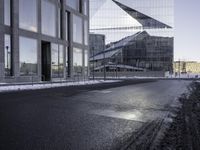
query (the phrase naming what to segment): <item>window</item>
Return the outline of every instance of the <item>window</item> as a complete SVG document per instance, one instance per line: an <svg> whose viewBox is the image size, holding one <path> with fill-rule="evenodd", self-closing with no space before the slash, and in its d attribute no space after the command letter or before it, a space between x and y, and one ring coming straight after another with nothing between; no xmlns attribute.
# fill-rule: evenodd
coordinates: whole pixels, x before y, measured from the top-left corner
<svg viewBox="0 0 200 150"><path fill-rule="evenodd" d="M51 46L52 48L51 53L52 57L51 55L52 61L52 78L63 78L64 76L64 66L63 64L64 60L64 56L63 51L64 53L63 47L62 45L54 44L52 44Z"/></svg>
<svg viewBox="0 0 200 150"><path fill-rule="evenodd" d="M85 71L85 75L88 76L88 50L85 50L84 53L84 63Z"/></svg>
<svg viewBox="0 0 200 150"><path fill-rule="evenodd" d="M70 13L68 12L66 12L66 41L69 41L69 30L70 18L69 20Z"/></svg>
<svg viewBox="0 0 200 150"><path fill-rule="evenodd" d="M73 61L74 73L77 74L81 74L82 73L83 61L83 51L82 50L77 48L73 48Z"/></svg>
<svg viewBox="0 0 200 150"><path fill-rule="evenodd" d="M5 35L4 38L5 39L4 42L4 53L5 67L5 76L10 76L11 74L11 39L10 35Z"/></svg>
<svg viewBox="0 0 200 150"><path fill-rule="evenodd" d="M83 14L88 16L88 0L83 0Z"/></svg>
<svg viewBox="0 0 200 150"><path fill-rule="evenodd" d="M62 9L58 8L58 38L61 38L62 34L61 36L61 10Z"/></svg>
<svg viewBox="0 0 200 150"><path fill-rule="evenodd" d="M19 40L19 46L20 50L19 48L20 62L20 74L23 76L36 75L37 73L37 41L38 40L25 37L20 37Z"/></svg>
<svg viewBox="0 0 200 150"><path fill-rule="evenodd" d="M68 57L69 47L66 47L66 75L69 75L69 61Z"/></svg>
<svg viewBox="0 0 200 150"><path fill-rule="evenodd" d="M80 9L79 8L79 0L66 0L66 5L76 10Z"/></svg>
<svg viewBox="0 0 200 150"><path fill-rule="evenodd" d="M74 42L82 44L83 42L83 35L81 34L83 34L82 19L79 17L75 15L73 15L73 42Z"/></svg>
<svg viewBox="0 0 200 150"><path fill-rule="evenodd" d="M11 7L10 0L4 0L4 24L10 26L11 23L10 19L11 21L11 8L10 10Z"/></svg>
<svg viewBox="0 0 200 150"><path fill-rule="evenodd" d="M37 0L19 0L19 27L23 29L35 32L37 32L37 11L38 13L37 6Z"/></svg>
<svg viewBox="0 0 200 150"><path fill-rule="evenodd" d="M59 45L59 56L58 54L59 58L59 67L58 65L59 71L59 77L62 78L64 77L64 49L63 45Z"/></svg>
<svg viewBox="0 0 200 150"><path fill-rule="evenodd" d="M88 45L88 21L86 19L84 22L84 41L85 45Z"/></svg>
<svg viewBox="0 0 200 150"><path fill-rule="evenodd" d="M42 0L42 33L47 35L55 37L56 35L56 8L55 4L52 3L47 0Z"/></svg>

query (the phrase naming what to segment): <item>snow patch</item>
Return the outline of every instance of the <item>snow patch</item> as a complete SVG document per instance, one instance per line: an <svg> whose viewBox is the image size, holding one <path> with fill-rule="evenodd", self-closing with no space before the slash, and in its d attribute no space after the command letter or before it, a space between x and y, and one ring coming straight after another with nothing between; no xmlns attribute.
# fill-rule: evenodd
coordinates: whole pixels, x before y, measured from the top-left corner
<svg viewBox="0 0 200 150"><path fill-rule="evenodd" d="M53 83L36 84L20 85L7 85L7 86L4 84L0 84L3 86L0 86L0 92L17 91L30 90L45 89L59 87L75 86L86 85L90 85L104 83L109 83L120 82L120 80L105 80L107 81L101 80L94 80L90 81L86 81L74 82L69 82Z"/></svg>

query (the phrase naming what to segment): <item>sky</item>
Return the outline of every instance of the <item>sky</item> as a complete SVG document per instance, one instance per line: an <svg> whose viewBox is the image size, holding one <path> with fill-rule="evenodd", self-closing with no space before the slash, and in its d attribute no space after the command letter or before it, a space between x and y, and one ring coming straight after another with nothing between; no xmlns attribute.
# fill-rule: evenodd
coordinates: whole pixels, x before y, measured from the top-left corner
<svg viewBox="0 0 200 150"><path fill-rule="evenodd" d="M174 52L175 60L185 60L192 61L190 60L200 61L200 0L175 0L175 31L174 36L175 34L175 39L174 43L175 47Z"/></svg>

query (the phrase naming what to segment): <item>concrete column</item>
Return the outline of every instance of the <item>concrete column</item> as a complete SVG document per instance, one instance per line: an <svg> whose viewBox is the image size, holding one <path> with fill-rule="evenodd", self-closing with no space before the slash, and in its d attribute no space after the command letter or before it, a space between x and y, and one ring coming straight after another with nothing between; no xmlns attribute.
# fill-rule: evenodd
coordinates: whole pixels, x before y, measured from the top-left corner
<svg viewBox="0 0 200 150"><path fill-rule="evenodd" d="M20 75L20 71L19 64L20 66L19 57L19 0L12 0L11 7L11 23L12 27L11 36L12 52L12 75L16 77L19 77Z"/></svg>
<svg viewBox="0 0 200 150"><path fill-rule="evenodd" d="M85 49L82 45L82 55L83 53L82 61L83 59L82 64L83 64L82 69L82 76L86 75L85 74L85 62L84 64L85 60L85 54L84 56L85 52ZM86 20L82 19L82 30L83 28L82 33L82 40L83 38L82 44L85 45L85 34L83 33L85 33L84 29L85 31L85 26L84 21ZM83 7L83 6L82 5L82 7Z"/></svg>
<svg viewBox="0 0 200 150"><path fill-rule="evenodd" d="M3 27L4 29L3 23L4 25L4 0L0 0L0 82L3 81L4 77L4 36L3 29L4 31Z"/></svg>
<svg viewBox="0 0 200 150"><path fill-rule="evenodd" d="M69 34L69 44L70 42L69 49L69 54L68 52L69 56L68 58L70 59L68 60L69 66L69 73L70 77L73 77L74 74L73 71L74 73L73 68L73 43L72 45L73 41L73 17L71 13L70 13L69 17L71 18L67 19L70 21L68 25L70 26L69 29L70 27Z"/></svg>
<svg viewBox="0 0 200 150"><path fill-rule="evenodd" d="M38 74L41 79L42 79L42 69L41 71L42 67L42 62L41 53L42 55L41 46L41 25L42 27L41 21L42 23L41 14L41 0L38 0L38 6L37 4L38 11L37 9L38 15L38 34L39 34L38 38L39 36L38 41L38 49L37 53L38 51L37 57L38 55Z"/></svg>
<svg viewBox="0 0 200 150"><path fill-rule="evenodd" d="M61 0L61 38L66 41L69 39L66 39L66 34L68 34L67 31L68 29L65 27L67 26L66 21L67 17L66 19L66 14L67 14L65 10L66 9L65 6L65 0ZM68 76L67 70L66 69L67 65L66 67L66 63L68 59L68 58L65 57L68 56L67 51L68 53L68 49L66 45L64 45L64 78L66 79Z"/></svg>

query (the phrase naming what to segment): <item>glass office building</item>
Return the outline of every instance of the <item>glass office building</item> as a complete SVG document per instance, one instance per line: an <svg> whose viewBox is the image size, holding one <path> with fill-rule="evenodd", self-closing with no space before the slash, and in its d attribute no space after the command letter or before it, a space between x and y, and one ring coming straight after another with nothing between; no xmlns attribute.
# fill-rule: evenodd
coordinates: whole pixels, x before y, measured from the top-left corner
<svg viewBox="0 0 200 150"><path fill-rule="evenodd" d="M82 76L87 76L88 67L88 52L89 48L88 44L89 18L89 0L0 0L0 82L16 82L41 81L64 80L77 75Z"/></svg>
<svg viewBox="0 0 200 150"><path fill-rule="evenodd" d="M137 47L138 53L142 43L144 48L141 51L145 50L142 62L145 65L138 65L139 60L134 58L122 58L121 64L123 65L129 59L130 59L131 64L126 64L134 67L143 66L152 66L152 64L156 66L162 66L159 64L167 62L169 66L164 68L171 68L164 71L172 71L173 55L173 45L174 13L174 0L90 0L90 33L98 35L105 35L105 41L106 47L103 51L106 53L107 50L111 51L118 48L127 49L128 46L131 47L129 51L136 51ZM148 37L143 40L138 39L136 43L136 39L130 40L131 37L133 37L139 33L143 33L148 32ZM96 67L102 66L102 62L98 62L95 59L96 63ZM113 55L109 57L115 57L119 54L113 54ZM123 51L121 56L126 55ZM110 63L120 63L118 62L107 62ZM142 69L149 69L144 67ZM93 61L93 58L89 59ZM115 60L117 58L112 58ZM157 54L160 53L160 56ZM92 43L89 44L92 45Z"/></svg>

